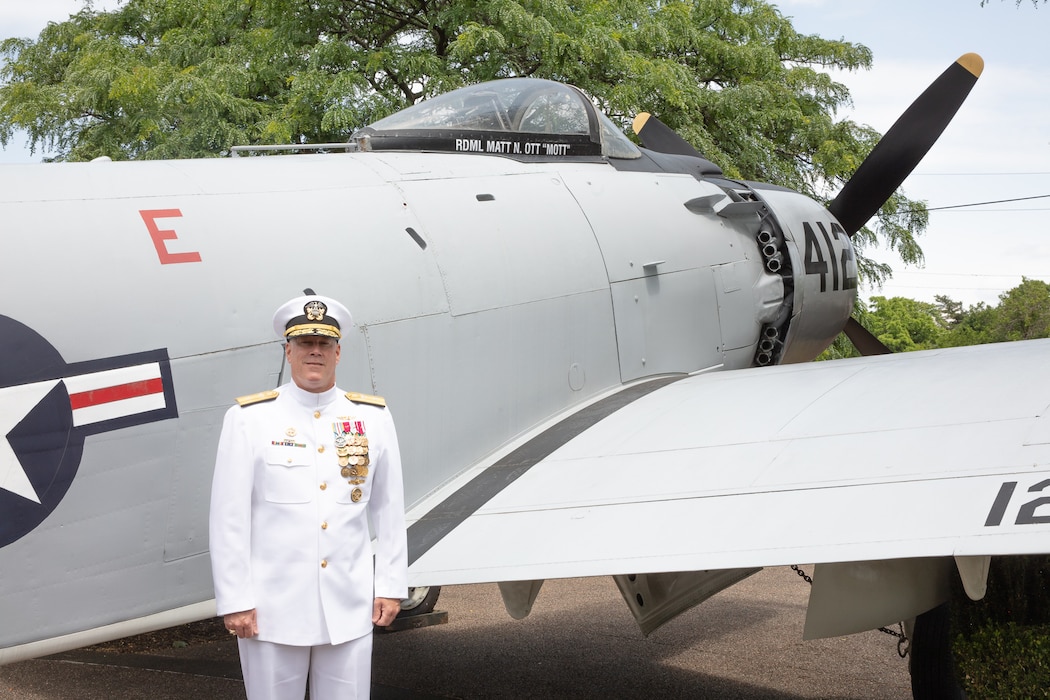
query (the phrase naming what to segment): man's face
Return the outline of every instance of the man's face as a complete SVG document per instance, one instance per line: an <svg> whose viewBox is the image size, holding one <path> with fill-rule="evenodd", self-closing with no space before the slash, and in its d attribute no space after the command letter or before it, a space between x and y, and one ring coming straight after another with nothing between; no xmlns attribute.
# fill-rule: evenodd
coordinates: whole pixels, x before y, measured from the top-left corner
<svg viewBox="0 0 1050 700"><path fill-rule="evenodd" d="M336 339L322 336L299 336L289 340L286 346L286 356L294 383L303 390L315 393L323 392L335 386L336 368L340 358L341 348Z"/></svg>

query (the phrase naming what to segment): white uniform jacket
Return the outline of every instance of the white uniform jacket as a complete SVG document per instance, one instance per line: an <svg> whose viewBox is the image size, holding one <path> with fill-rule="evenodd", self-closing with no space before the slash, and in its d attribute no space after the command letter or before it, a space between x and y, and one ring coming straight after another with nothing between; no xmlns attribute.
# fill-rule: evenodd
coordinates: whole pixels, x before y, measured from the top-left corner
<svg viewBox="0 0 1050 700"><path fill-rule="evenodd" d="M218 615L256 609L260 640L295 646L341 643L372 632L373 597L403 598L407 596L407 550L401 464L394 423L386 407L351 401L338 387L316 395L289 384L279 387L277 399L232 408L226 413L217 453L210 507L210 548ZM370 515L377 540L374 564L368 521Z"/></svg>

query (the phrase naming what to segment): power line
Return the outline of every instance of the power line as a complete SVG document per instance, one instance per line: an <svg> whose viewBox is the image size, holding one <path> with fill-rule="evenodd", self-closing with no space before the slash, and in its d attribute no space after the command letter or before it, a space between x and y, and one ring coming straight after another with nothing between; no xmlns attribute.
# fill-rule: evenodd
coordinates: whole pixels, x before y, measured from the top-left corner
<svg viewBox="0 0 1050 700"><path fill-rule="evenodd" d="M1034 171L1036 172L973 172L969 173L959 172L914 172L908 177L925 176L935 176L939 177L956 176L972 177L995 176L1010 176L1014 177L1035 176L1043 176L1050 175L1050 172Z"/></svg>
<svg viewBox="0 0 1050 700"><path fill-rule="evenodd" d="M942 293L953 292L991 292L1000 294L1018 286L1020 282L986 285L946 284L929 280L931 284L922 284L921 280L915 283L909 283L894 277L885 281L881 286L874 283L863 283L862 288L869 295L898 294L906 290L938 291ZM1019 275L1004 275L1000 277L1026 278L1050 283L1050 275L1041 276L1037 275L1017 274ZM956 276L995 277L996 275L960 275ZM952 273L928 273L951 277Z"/></svg>
<svg viewBox="0 0 1050 700"><path fill-rule="evenodd" d="M1014 287L992 286L970 286L948 285L895 284L894 284L892 289L899 290L927 290L952 291L1004 292ZM891 286L888 282L881 287L883 288L872 287L870 291L875 292L875 291L884 292L886 287Z"/></svg>
<svg viewBox="0 0 1050 700"><path fill-rule="evenodd" d="M1002 204L1014 202L1027 201L1042 199L1050 199L1050 194L1039 195L987 201L964 204L942 206L938 207L928 207L926 211L940 211L997 204Z"/></svg>
<svg viewBox="0 0 1050 700"><path fill-rule="evenodd" d="M944 213L964 213L968 214L989 213L1022 213L1050 211L1050 208L1041 207L1043 208L1005 208L983 209L972 211L961 211L950 209ZM930 208L926 211L934 211L940 208ZM973 205L957 205L967 207L980 205L975 204Z"/></svg>
<svg viewBox="0 0 1050 700"><path fill-rule="evenodd" d="M922 270L897 270L893 273L895 278L897 274L904 275L937 276L972 277L1018 277L1022 276L1031 278L1044 277L1050 278L1050 273L1042 274L1014 273L993 273L971 272L934 272Z"/></svg>

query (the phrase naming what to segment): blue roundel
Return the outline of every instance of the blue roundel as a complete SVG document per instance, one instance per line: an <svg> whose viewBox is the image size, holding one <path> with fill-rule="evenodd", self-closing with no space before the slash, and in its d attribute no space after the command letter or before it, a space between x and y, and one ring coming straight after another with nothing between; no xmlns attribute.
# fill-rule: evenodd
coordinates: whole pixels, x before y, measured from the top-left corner
<svg viewBox="0 0 1050 700"><path fill-rule="evenodd" d="M72 411L65 385L59 380L0 440L7 441L16 463L2 466L24 471L39 502L0 487L0 547L6 546L36 528L57 506L68 490L79 467L83 451L83 434L73 429ZM44 338L28 327L5 316L0 316L0 338L4 338L5 356L0 366L0 416L3 412L6 388L61 378L68 367L59 354ZM0 450L0 460L4 459L5 450Z"/></svg>

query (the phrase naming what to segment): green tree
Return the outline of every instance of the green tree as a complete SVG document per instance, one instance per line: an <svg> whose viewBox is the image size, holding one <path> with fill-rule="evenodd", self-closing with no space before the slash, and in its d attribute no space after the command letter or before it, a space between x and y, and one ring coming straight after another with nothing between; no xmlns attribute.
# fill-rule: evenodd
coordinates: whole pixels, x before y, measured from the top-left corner
<svg viewBox="0 0 1050 700"><path fill-rule="evenodd" d="M950 329L962 322L966 314L962 302L956 301L945 295L935 295L934 299L940 315L945 326Z"/></svg>
<svg viewBox="0 0 1050 700"><path fill-rule="evenodd" d="M940 347L947 347L1050 337L1050 283L1024 278L1021 284L1001 294L997 306L987 306L982 302L963 311L962 305L946 296L937 296L937 305L947 324L947 331L939 340Z"/></svg>
<svg viewBox="0 0 1050 700"><path fill-rule="evenodd" d="M902 297L891 297L873 296L867 304L858 298L852 316L892 352L902 352L943 347L946 336L952 333L955 322L949 313L959 313L961 318L966 318L959 304L946 297L938 297L938 303L933 304ZM861 355L844 334L840 334L829 348L822 353L818 360L837 359Z"/></svg>
<svg viewBox="0 0 1050 700"><path fill-rule="evenodd" d="M134 0L113 13L97 13L86 8L65 22L48 24L36 41L13 38L0 43L0 49L9 61L0 72L0 142L7 143L16 128L26 131L32 148L42 147L57 154L57 160L85 160L104 155L116 158L165 158L219 155L232 144L255 142L267 136L266 127L279 106L288 72L286 53L249 3L237 0Z"/></svg>
<svg viewBox="0 0 1050 700"><path fill-rule="evenodd" d="M894 352L904 352L938 347L940 339L946 330L937 305L901 297L888 298L876 295L870 300L871 312L868 317L869 322L868 329L888 348Z"/></svg>
<svg viewBox="0 0 1050 700"><path fill-rule="evenodd" d="M992 332L995 341L1010 341L1050 337L1050 284L1037 280L1023 278L1022 284L1000 295L1000 302Z"/></svg>
<svg viewBox="0 0 1050 700"><path fill-rule="evenodd" d="M940 347L953 347L973 345L996 342L992 329L995 325L999 310L998 307L990 307L981 302L965 311L960 311L958 317L951 322L947 331L940 339Z"/></svg>
<svg viewBox="0 0 1050 700"><path fill-rule="evenodd" d="M17 129L28 133L31 146L47 148L59 160L220 156L235 144L344 142L354 130L416 101L465 84L506 76L536 76L571 82L590 94L604 111L624 124L639 111L651 111L734 177L772 182L823 200L846 181L880 137L872 128L833 116L849 99L848 91L823 69L869 69L872 53L862 45L798 33L776 7L765 0L630 0L572 3L561 0L390 0L381 4L356 0L130 0L111 13L84 10L66 22L51 25L35 40L9 39L0 45L7 61L0 71L0 142L6 143ZM861 247L878 240L898 252L905 263L922 262L915 238L927 225L926 207L897 193L856 240ZM883 281L890 269L862 258L859 264L862 278Z"/></svg>

